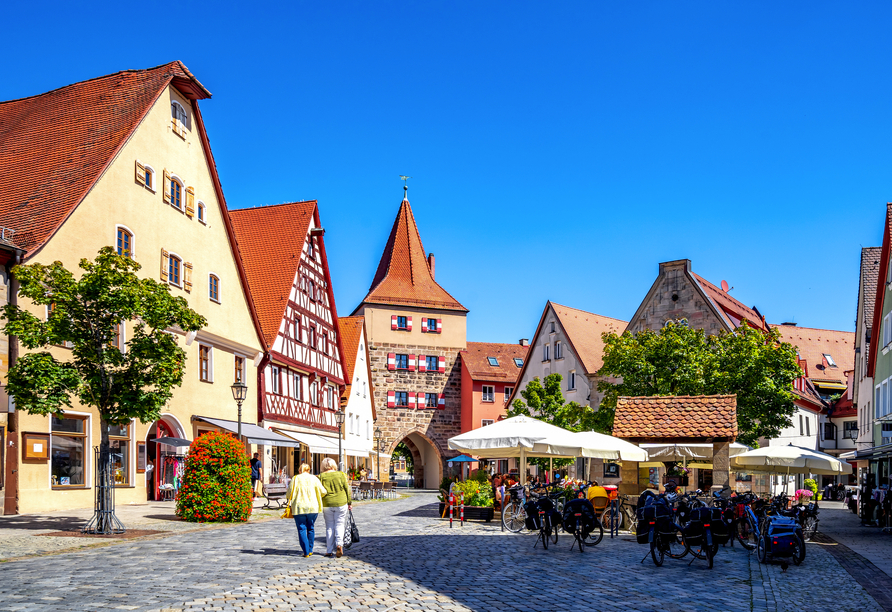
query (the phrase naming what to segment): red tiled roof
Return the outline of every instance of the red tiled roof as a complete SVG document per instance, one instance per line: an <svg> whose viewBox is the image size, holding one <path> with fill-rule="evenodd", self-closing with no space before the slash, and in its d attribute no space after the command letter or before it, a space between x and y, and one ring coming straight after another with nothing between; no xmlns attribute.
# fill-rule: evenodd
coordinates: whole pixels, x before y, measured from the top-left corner
<svg viewBox="0 0 892 612"><path fill-rule="evenodd" d="M627 325L626 321L595 314L550 302L570 343L573 350L584 366L587 374L595 374L603 364L603 357L604 343L602 339L602 332L622 334Z"/></svg>
<svg viewBox="0 0 892 612"><path fill-rule="evenodd" d="M468 312L465 308L438 284L431 273L413 214L408 200L404 199L401 204L390 235L368 294L361 302L366 303L414 306Z"/></svg>
<svg viewBox="0 0 892 612"><path fill-rule="evenodd" d="M808 368L808 377L814 381L829 381L845 384L846 380L845 372L854 369L854 350L855 332L817 329L786 325L778 325L772 324L771 327L778 329L783 340L797 347L801 359L806 361ZM830 355L837 367L823 367L823 357L825 353Z"/></svg>
<svg viewBox="0 0 892 612"><path fill-rule="evenodd" d="M613 427L613 436L629 439L652 439L715 438L736 439L738 431L736 411L736 395L716 395L712 396L678 396L622 397L618 398Z"/></svg>
<svg viewBox="0 0 892 612"><path fill-rule="evenodd" d="M691 274L700 285L708 297L712 299L730 321L733 329L738 327L741 320L745 319L755 328L767 330L767 327L763 321L761 315L754 309L746 306L713 284L692 272Z"/></svg>
<svg viewBox="0 0 892 612"><path fill-rule="evenodd" d="M179 60L150 69L124 71L70 85L39 95L0 103L0 224L16 231L16 243L32 254L48 240L87 194L137 127L167 85L171 83L192 99L209 98L210 94Z"/></svg>
<svg viewBox="0 0 892 612"><path fill-rule="evenodd" d="M472 380L485 381L498 381L504 383L515 383L523 369L515 364L514 359L526 360L530 347L516 344L468 342L466 349L461 352L462 362L467 369ZM497 359L499 366L491 366L488 360L489 356Z"/></svg>
<svg viewBox="0 0 892 612"><path fill-rule="evenodd" d="M356 359L358 354L360 341L364 324L364 316L353 316L351 317L339 317L338 322L340 333L341 345L343 349L342 361L344 366L344 378L347 384L341 395L344 399L349 398L355 373ZM375 404L370 372L368 372L369 386L369 396L371 403L373 422L377 419ZM367 369L369 364L367 347L363 347L366 354L365 362Z"/></svg>
<svg viewBox="0 0 892 612"><path fill-rule="evenodd" d="M311 221L317 213L317 202L313 200L276 205L234 210L229 212L263 337L267 348L272 346L279 330L301 258L303 247Z"/></svg>

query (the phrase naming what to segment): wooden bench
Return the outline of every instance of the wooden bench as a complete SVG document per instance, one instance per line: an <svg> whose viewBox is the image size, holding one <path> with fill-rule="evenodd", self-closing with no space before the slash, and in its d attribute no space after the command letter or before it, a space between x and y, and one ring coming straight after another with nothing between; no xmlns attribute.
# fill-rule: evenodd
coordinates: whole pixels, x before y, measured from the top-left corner
<svg viewBox="0 0 892 612"><path fill-rule="evenodd" d="M286 495L287 489L287 485L283 483L277 483L275 484L264 484L262 488L264 496L267 500L263 508L271 509L271 503L273 502L277 503L277 508L282 509L287 501Z"/></svg>

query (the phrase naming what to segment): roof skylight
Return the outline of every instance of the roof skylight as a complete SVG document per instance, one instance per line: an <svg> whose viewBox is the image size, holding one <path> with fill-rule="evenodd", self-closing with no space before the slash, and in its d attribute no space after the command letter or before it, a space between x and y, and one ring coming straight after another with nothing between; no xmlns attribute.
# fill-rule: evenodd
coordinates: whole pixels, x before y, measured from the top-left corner
<svg viewBox="0 0 892 612"><path fill-rule="evenodd" d="M489 357L487 358L490 366L499 366L499 363L496 357Z"/></svg>

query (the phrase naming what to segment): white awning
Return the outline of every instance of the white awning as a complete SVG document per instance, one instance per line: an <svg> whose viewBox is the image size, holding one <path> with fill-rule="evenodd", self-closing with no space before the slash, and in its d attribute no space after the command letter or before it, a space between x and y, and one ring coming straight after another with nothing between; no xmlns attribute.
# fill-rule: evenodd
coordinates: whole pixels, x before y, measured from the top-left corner
<svg viewBox="0 0 892 612"><path fill-rule="evenodd" d="M296 432L279 428L274 428L276 432L293 439L309 447L309 453L338 456L338 439L333 437L328 437L302 432ZM369 457L369 452L365 450L350 447L342 440L341 447L345 455L356 457Z"/></svg>
<svg viewBox="0 0 892 612"><path fill-rule="evenodd" d="M241 433L248 443L252 444L285 447L297 447L298 445L294 440L254 424L246 423L241 423ZM194 418L203 421L220 428L237 434L239 427L238 422L200 416L195 416Z"/></svg>

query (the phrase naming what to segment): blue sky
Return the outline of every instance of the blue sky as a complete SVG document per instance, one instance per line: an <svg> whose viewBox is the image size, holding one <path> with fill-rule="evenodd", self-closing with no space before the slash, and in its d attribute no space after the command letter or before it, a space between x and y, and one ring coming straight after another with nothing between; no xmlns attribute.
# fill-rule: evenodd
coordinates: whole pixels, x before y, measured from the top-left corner
<svg viewBox="0 0 892 612"><path fill-rule="evenodd" d="M270 4L182 3L140 11L136 5L21 4L4 8L9 28L0 42L8 65L0 82L0 98L13 99L126 68L145 68L180 58L215 95L202 106L229 206L235 208L314 198L319 199L339 312L348 315L367 292L403 193L398 174L411 174L409 195L426 249L437 254L437 280L470 310L468 340L512 342L532 335L546 300L622 319L630 318L655 278L659 262L689 257L696 272L717 284L726 278L737 298L760 309L772 323L792 320L804 326L854 330L860 247L880 245L885 202L892 200L892 130L888 35L892 5L876 3L563 2L559 3L383 2Z"/></svg>

